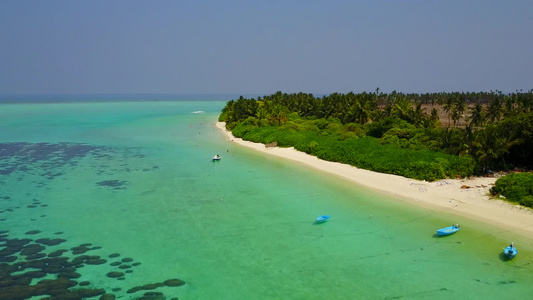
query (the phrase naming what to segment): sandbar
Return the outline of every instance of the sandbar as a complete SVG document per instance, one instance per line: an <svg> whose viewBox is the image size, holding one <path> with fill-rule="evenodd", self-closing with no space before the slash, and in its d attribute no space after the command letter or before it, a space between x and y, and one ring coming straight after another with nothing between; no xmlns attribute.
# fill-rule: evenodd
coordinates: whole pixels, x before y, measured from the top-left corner
<svg viewBox="0 0 533 300"><path fill-rule="evenodd" d="M489 190L494 184L498 177L474 177L466 179L449 179L430 182L417 180L395 175L380 173L354 167L350 165L322 160L303 152L298 151L293 148L267 147L263 144L247 141L233 136L231 132L226 129L224 122L218 122L214 125L224 134L229 141L271 155L286 159L338 176L355 183L377 191L382 192L417 205L430 208L447 208L447 212L463 216L504 229L529 239L533 241L533 210L498 199L491 198Z"/></svg>

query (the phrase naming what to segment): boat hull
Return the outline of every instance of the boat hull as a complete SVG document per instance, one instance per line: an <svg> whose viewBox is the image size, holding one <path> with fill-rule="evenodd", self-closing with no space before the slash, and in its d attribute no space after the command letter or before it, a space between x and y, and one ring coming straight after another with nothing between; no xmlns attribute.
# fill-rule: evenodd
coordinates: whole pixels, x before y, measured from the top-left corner
<svg viewBox="0 0 533 300"><path fill-rule="evenodd" d="M329 220L330 218L330 216L328 215L324 215L317 217L316 221L318 222L316 223L323 223Z"/></svg>
<svg viewBox="0 0 533 300"><path fill-rule="evenodd" d="M460 230L460 227L450 226L448 227L442 228L437 230L437 235L440 236L445 236L453 234Z"/></svg>
<svg viewBox="0 0 533 300"><path fill-rule="evenodd" d="M510 259L514 258L517 254L518 252L516 247L513 247L509 246L505 248L504 251L505 256Z"/></svg>

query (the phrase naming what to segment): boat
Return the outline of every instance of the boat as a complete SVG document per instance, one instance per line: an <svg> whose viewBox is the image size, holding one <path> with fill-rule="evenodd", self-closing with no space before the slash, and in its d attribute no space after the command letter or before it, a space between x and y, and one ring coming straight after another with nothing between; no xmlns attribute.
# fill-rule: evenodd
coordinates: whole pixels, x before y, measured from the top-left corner
<svg viewBox="0 0 533 300"><path fill-rule="evenodd" d="M504 248L504 253L507 258L510 259L514 258L517 254L518 252L516 247L515 247L513 242L512 241L511 245Z"/></svg>
<svg viewBox="0 0 533 300"><path fill-rule="evenodd" d="M323 223L329 220L331 216L327 215L323 215L316 218L318 224L319 223Z"/></svg>
<svg viewBox="0 0 533 300"><path fill-rule="evenodd" d="M460 226L457 224L451 226L443 228L437 230L437 235L439 236L443 236L450 235L460 230Z"/></svg>
<svg viewBox="0 0 533 300"><path fill-rule="evenodd" d="M221 156L217 154L218 155L216 155L212 158L214 162L215 161L219 161L221 158Z"/></svg>

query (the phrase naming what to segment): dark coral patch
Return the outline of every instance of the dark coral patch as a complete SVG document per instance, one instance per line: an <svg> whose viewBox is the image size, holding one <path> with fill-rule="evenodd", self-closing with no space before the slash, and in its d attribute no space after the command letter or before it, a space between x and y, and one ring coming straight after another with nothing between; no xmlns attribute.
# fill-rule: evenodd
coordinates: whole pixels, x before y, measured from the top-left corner
<svg viewBox="0 0 533 300"><path fill-rule="evenodd" d="M91 283L88 281L82 281L81 283L80 281L78 285L81 286L89 286Z"/></svg>
<svg viewBox="0 0 533 300"><path fill-rule="evenodd" d="M167 286L176 287L181 286L185 284L185 282L179 279L171 279L164 281L164 283Z"/></svg>
<svg viewBox="0 0 533 300"><path fill-rule="evenodd" d="M40 259L46 257L46 254L42 253L37 253L35 254L34 254L26 256L26 260L33 260Z"/></svg>
<svg viewBox="0 0 533 300"><path fill-rule="evenodd" d="M37 254L44 250L45 248L44 246L37 244L30 244L26 246L25 246L19 254L27 256Z"/></svg>
<svg viewBox="0 0 533 300"><path fill-rule="evenodd" d="M83 254L88 251L92 249L90 247L89 249L90 244L82 244L82 245L75 247L71 248L72 253L75 255Z"/></svg>
<svg viewBox="0 0 533 300"><path fill-rule="evenodd" d="M101 181L96 183L97 186L101 186L108 187L118 190L121 190L127 188L124 186L128 183L126 181L116 180L107 180L105 181Z"/></svg>
<svg viewBox="0 0 533 300"><path fill-rule="evenodd" d="M86 264L91 265L96 265L105 264L107 261L105 259L99 258L94 258L90 259L87 259L85 262Z"/></svg>
<svg viewBox="0 0 533 300"><path fill-rule="evenodd" d="M117 297L113 294L106 294L102 295L99 299L100 300L115 300L116 298Z"/></svg>
<svg viewBox="0 0 533 300"><path fill-rule="evenodd" d="M72 292L74 292L80 296L81 296L82 299L93 297L105 294L105 290L103 289L94 289L80 288L82 289L77 289Z"/></svg>
<svg viewBox="0 0 533 300"><path fill-rule="evenodd" d="M138 298L140 300L165 300L165 297L163 293L159 292L146 292L144 295Z"/></svg>
<svg viewBox="0 0 533 300"><path fill-rule="evenodd" d="M5 175L9 175L17 171L24 173L35 172L38 170L42 172L37 174L44 176L48 179L52 179L63 174L62 172L58 172L57 168L67 165L76 165L79 159L93 152L104 149L103 147L98 148L93 146L82 144L59 143L55 144L47 143L0 143L0 159L6 158L7 163L0 170L0 174Z"/></svg>
<svg viewBox="0 0 533 300"><path fill-rule="evenodd" d="M84 255L80 255L72 260L72 264L76 265L85 264L92 265L96 265L103 264L107 262L105 259L100 258L100 256L94 256Z"/></svg>
<svg viewBox="0 0 533 300"><path fill-rule="evenodd" d="M31 230L33 231L29 231L24 234L28 235L32 235L37 234L42 232L39 230Z"/></svg>
<svg viewBox="0 0 533 300"><path fill-rule="evenodd" d="M143 290L153 290L160 287L167 286L172 287L176 287L184 285L185 283L184 281L177 279L169 279L162 283L147 284L142 286L137 286L132 288L127 291L127 293L134 293Z"/></svg>
<svg viewBox="0 0 533 300"><path fill-rule="evenodd" d="M13 262L17 260L17 257L15 256L0 256L0 262Z"/></svg>
<svg viewBox="0 0 533 300"><path fill-rule="evenodd" d="M5 247L10 248L18 248L22 249L23 246L31 242L33 240L29 239L11 239L7 241L6 240Z"/></svg>
<svg viewBox="0 0 533 300"><path fill-rule="evenodd" d="M31 271L23 274L23 276L34 278L41 278L46 277L47 274L45 272L39 271Z"/></svg>
<svg viewBox="0 0 533 300"><path fill-rule="evenodd" d="M80 276L82 275L76 272L60 272L62 273L58 273L57 276L59 278L68 278L73 279L78 278L82 277Z"/></svg>
<svg viewBox="0 0 533 300"><path fill-rule="evenodd" d="M9 239L8 230L0 230L0 299L105 299L126 298L126 289L112 288L113 293L121 291L121 295L116 296L99 288L89 281L84 281L79 269L88 265L108 264L107 259L97 256L87 255L88 251L102 249L88 244L61 246L55 248L47 248L66 243L66 239L41 238L45 235L39 230L28 228L27 237L38 235L35 239ZM96 160L96 164L88 166L98 172L102 171L103 179L113 178L117 172L129 172L143 170L131 168L128 162L130 158L140 159L146 157L133 148L119 154L124 163L115 169L104 165L119 153L115 148L63 143L56 144L42 143L37 144L23 143L0 144L0 172L7 175L12 174L14 180L29 180L33 186L43 189L49 189L50 180L56 180L59 176L63 177L68 165L75 166L82 157L90 155ZM32 193L26 192L26 196L31 202L18 202L5 195L0 195L0 199L14 202L7 207L0 209L1 221L18 209L35 208L33 215L29 216L35 225L46 217L43 208L48 206L43 199L34 199ZM110 272L107 277L103 274L112 270L101 271L98 281L127 280L125 274L133 272L130 266L139 266L130 257L123 262L116 262L117 266L123 266L122 272ZM99 181L100 185L115 189L124 189L128 187L129 182L120 180ZM143 295L142 299L157 299L166 297L162 293L150 292ZM164 286L160 283L141 285L142 289L153 289ZM110 257L120 257L117 252ZM54 232L57 236L64 232ZM155 165L152 170L159 169ZM38 176L42 177L34 181ZM65 249L57 250L61 247Z"/></svg>
<svg viewBox="0 0 533 300"><path fill-rule="evenodd" d="M35 242L46 245L47 246L53 246L58 245L67 241L64 239L57 238L55 239L41 238L43 239L37 239Z"/></svg>
<svg viewBox="0 0 533 300"><path fill-rule="evenodd" d="M106 274L106 276L112 278L116 278L124 276L124 273L122 272L110 272Z"/></svg>
<svg viewBox="0 0 533 300"><path fill-rule="evenodd" d="M48 257L57 257L61 256L64 252L68 252L68 250L57 250L53 252L48 254Z"/></svg>

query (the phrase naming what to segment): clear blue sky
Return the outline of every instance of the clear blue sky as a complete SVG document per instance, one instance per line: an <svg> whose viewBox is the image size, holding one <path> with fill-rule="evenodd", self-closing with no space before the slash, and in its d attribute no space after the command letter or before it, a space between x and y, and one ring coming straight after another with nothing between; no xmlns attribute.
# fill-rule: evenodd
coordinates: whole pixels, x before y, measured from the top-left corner
<svg viewBox="0 0 533 300"><path fill-rule="evenodd" d="M232 1L118 1L57 1L0 0L0 94L30 94L189 93L270 94L277 91L321 93L374 91L377 87L386 92L394 90L405 92L475 91L501 90L506 93L521 89L533 89L533 0L465 0L315 1L266 0Z"/></svg>

